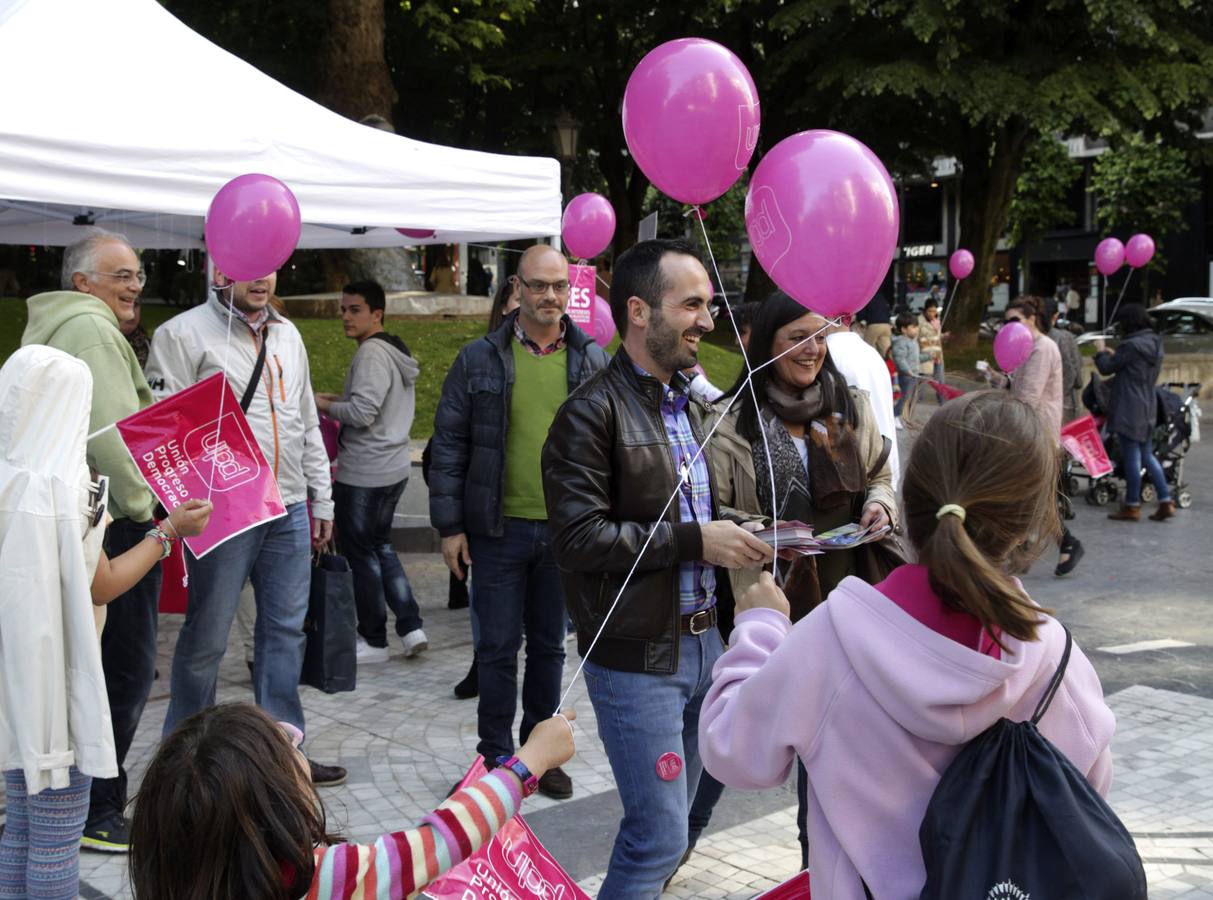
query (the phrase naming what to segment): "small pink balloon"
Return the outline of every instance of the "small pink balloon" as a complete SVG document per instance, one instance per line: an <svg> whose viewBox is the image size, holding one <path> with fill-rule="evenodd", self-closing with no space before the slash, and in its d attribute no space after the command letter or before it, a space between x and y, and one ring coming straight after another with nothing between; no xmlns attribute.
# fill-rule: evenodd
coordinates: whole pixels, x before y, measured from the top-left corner
<svg viewBox="0 0 1213 900"><path fill-rule="evenodd" d="M974 257L970 251L966 249L958 249L951 256L949 260L949 269L954 278L962 280L968 277L974 269L975 263Z"/></svg>
<svg viewBox="0 0 1213 900"><path fill-rule="evenodd" d="M416 239L427 239L435 236L435 231L431 229L397 228L396 230L404 236Z"/></svg>
<svg viewBox="0 0 1213 900"><path fill-rule="evenodd" d="M747 168L759 138L760 106L755 83L741 60L725 46L700 38L684 38L661 44L645 55L629 77L622 104L622 123L627 146L638 167L659 190L684 204L708 203L725 193Z"/></svg>
<svg viewBox="0 0 1213 900"><path fill-rule="evenodd" d="M1097 246L1095 253L1095 260L1098 271L1105 276L1109 276L1115 273L1123 264L1125 260L1125 248L1121 241L1113 237L1109 237L1102 240Z"/></svg>
<svg viewBox="0 0 1213 900"><path fill-rule="evenodd" d="M608 247L613 237L616 225L615 211L608 199L597 193L588 192L577 195L569 203L562 218L562 240L569 253L575 258L588 259L595 257Z"/></svg>
<svg viewBox="0 0 1213 900"><path fill-rule="evenodd" d="M616 335L616 327L613 321L609 302L596 294L593 303L590 327L590 334L597 343L604 348L609 345Z"/></svg>
<svg viewBox="0 0 1213 900"><path fill-rule="evenodd" d="M1125 247L1124 253L1125 261L1134 269L1142 267L1149 263L1155 252L1155 242L1149 235L1142 233L1131 236Z"/></svg>
<svg viewBox="0 0 1213 900"><path fill-rule="evenodd" d="M779 142L760 162L751 179L745 205L746 228L756 258L777 285L804 306L827 318L854 313L866 305L887 275L897 243L899 214L896 192L884 165L869 148L849 135L826 130L800 132Z"/></svg>
<svg viewBox="0 0 1213 900"><path fill-rule="evenodd" d="M994 340L994 356L1000 368L1005 372L1011 372L1020 367L1031 355L1034 345L1034 340L1031 330L1021 322L1009 322L1000 329Z"/></svg>
<svg viewBox="0 0 1213 900"><path fill-rule="evenodd" d="M262 278L280 269L294 251L301 235L301 215L297 199L284 183L268 175L252 173L233 178L216 193L208 209L204 230L206 247L218 269L235 281L248 281Z"/></svg>

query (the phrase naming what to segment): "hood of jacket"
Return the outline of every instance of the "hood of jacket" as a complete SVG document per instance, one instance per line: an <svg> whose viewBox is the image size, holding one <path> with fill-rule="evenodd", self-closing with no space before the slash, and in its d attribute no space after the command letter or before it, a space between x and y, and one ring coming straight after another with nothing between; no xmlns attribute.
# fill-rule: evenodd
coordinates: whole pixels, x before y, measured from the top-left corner
<svg viewBox="0 0 1213 900"><path fill-rule="evenodd" d="M13 470L31 472L56 478L74 485L82 475L86 476L85 447L92 393L92 377L85 363L59 350L32 343L16 351L0 369L0 446L5 464Z"/></svg>
<svg viewBox="0 0 1213 900"><path fill-rule="evenodd" d="M1150 366L1161 364L1164 356L1162 337L1152 330L1143 329L1128 336L1120 346L1124 348L1130 348L1137 354Z"/></svg>
<svg viewBox="0 0 1213 900"><path fill-rule="evenodd" d="M388 349L386 354L392 361L400 373L405 384L409 384L415 381L420 371L420 367L417 361L413 358L404 342L397 336L384 332L380 332L371 336L370 340L375 340Z"/></svg>
<svg viewBox="0 0 1213 900"><path fill-rule="evenodd" d="M114 328L118 328L118 321L114 313L105 302L92 295L76 291L53 291L32 296L27 300L28 320L22 342L29 344L47 344L58 329L68 321L79 316L93 316L103 320Z"/></svg>
<svg viewBox="0 0 1213 900"><path fill-rule="evenodd" d="M934 631L914 618L877 589L851 576L842 582L825 605L842 648L859 680L891 719L917 738L947 745L959 745L973 738L1012 710L1043 674L1041 669L1049 666L1048 643L1064 635L1060 628L1040 627L1041 640L1025 642L1004 635L1008 650L998 659L978 652Z"/></svg>

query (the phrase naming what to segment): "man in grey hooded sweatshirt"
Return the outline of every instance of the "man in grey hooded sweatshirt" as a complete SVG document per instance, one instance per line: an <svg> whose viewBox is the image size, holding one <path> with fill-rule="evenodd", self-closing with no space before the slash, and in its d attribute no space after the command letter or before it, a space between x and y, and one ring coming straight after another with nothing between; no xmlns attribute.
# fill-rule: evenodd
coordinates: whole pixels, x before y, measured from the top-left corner
<svg viewBox="0 0 1213 900"><path fill-rule="evenodd" d="M407 485L410 468L409 435L415 412L415 383L420 368L401 339L384 331L385 297L382 287L373 281L360 281L345 286L340 307L345 334L360 344L346 376L343 396L316 393L317 408L342 424L333 494L337 542L353 570L359 634L358 659L365 664L387 660L387 606L391 606L406 657L414 657L428 646L419 609L402 566L392 545L390 532L395 508Z"/></svg>

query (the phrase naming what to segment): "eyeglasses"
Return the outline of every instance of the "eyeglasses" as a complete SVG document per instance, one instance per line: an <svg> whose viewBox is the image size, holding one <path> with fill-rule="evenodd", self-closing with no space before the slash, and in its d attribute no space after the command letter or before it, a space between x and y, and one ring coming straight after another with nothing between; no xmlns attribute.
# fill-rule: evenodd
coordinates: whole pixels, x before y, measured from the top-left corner
<svg viewBox="0 0 1213 900"><path fill-rule="evenodd" d="M1017 316L1009 316L1004 318L1004 322L1007 323L1015 322L1022 323L1023 319Z"/></svg>
<svg viewBox="0 0 1213 900"><path fill-rule="evenodd" d="M565 280L554 282L548 282L540 280L529 280L519 277L518 281L532 293L539 296L545 295L549 289L557 296L563 296L567 294L570 286L569 282Z"/></svg>
<svg viewBox="0 0 1213 900"><path fill-rule="evenodd" d="M147 281L147 274L143 271L133 272L129 270L122 270L113 273L89 270L89 274L100 275L115 279L127 284L136 283L141 288L145 286Z"/></svg>

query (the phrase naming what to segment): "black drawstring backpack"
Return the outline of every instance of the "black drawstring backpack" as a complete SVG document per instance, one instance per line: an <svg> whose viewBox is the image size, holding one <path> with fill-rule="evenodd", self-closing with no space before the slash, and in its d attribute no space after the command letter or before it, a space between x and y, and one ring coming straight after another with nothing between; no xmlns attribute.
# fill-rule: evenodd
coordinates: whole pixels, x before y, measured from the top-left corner
<svg viewBox="0 0 1213 900"><path fill-rule="evenodd" d="M1073 642L1067 628L1064 655L1030 721L1016 723L1004 717L966 745L948 767L930 800L919 834L927 876L920 900L1145 900L1147 893L1145 874L1133 840L1113 811L1071 762L1036 729L1062 683Z"/></svg>

